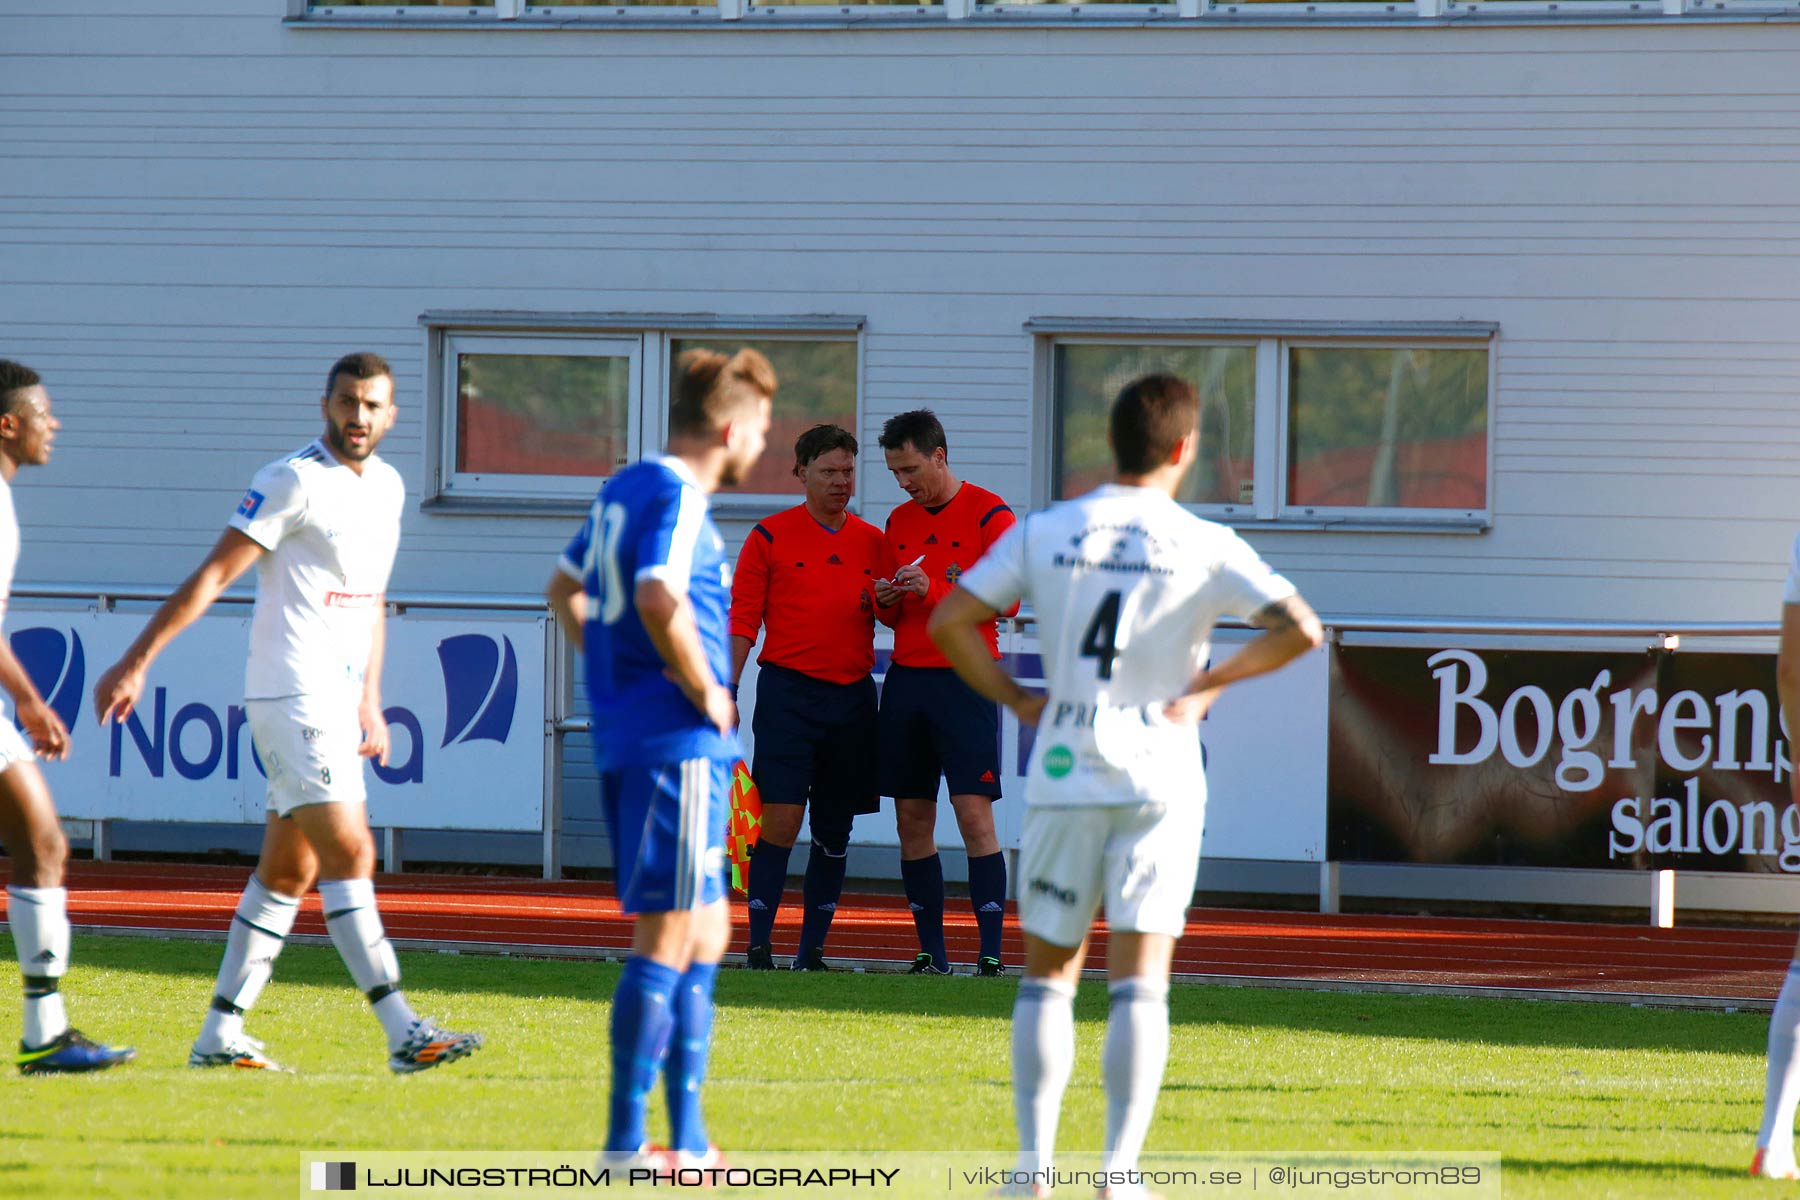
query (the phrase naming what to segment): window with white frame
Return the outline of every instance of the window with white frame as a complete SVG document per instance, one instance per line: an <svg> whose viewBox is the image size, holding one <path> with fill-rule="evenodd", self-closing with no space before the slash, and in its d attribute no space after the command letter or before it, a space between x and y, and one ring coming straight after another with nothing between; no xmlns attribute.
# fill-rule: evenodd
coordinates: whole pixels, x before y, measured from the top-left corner
<svg viewBox="0 0 1800 1200"><path fill-rule="evenodd" d="M1448 325L1436 333L1426 328L1263 332L1219 322L1216 333L1157 334L1149 323L1121 334L1061 332L1045 336L1050 409L1049 500L1079 495L1106 479L1112 470L1106 427L1110 403L1128 381L1152 371L1171 372L1192 382L1200 398L1200 455L1178 499L1218 519L1307 525L1486 525L1490 508L1492 328Z"/></svg>
<svg viewBox="0 0 1800 1200"><path fill-rule="evenodd" d="M815 331L771 319L776 328L666 327L580 329L568 317L545 320L555 328L531 328L528 319L506 314L513 328L495 328L482 314L426 314L432 347L432 423L435 460L428 502L453 507L586 505L599 483L627 464L659 451L665 441L678 359L685 351L756 349L768 357L779 379L766 453L749 478L720 494L726 502L776 503L802 494L788 450L799 435L818 422L858 429L860 320L841 317Z"/></svg>
<svg viewBox="0 0 1800 1200"><path fill-rule="evenodd" d="M797 497L804 491L795 473L792 449L799 436L817 424L832 424L857 432L857 342L850 340L747 338L685 335L670 339L671 363L687 350L704 349L730 354L743 347L757 350L768 358L779 382L764 454L741 484L720 489L720 496ZM668 402L672 402L675 373L671 370Z"/></svg>

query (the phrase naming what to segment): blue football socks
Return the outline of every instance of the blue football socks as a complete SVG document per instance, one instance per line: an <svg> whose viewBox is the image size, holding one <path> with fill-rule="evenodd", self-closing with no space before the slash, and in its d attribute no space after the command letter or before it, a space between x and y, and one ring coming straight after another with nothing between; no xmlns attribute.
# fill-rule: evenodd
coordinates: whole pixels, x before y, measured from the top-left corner
<svg viewBox="0 0 1800 1200"><path fill-rule="evenodd" d="M701 1111L700 1093L706 1072L714 1014L713 994L719 964L695 962L680 978L673 995L673 1028L664 1069L666 1099L671 1125L671 1148L702 1155L710 1146Z"/></svg>
<svg viewBox="0 0 1800 1200"><path fill-rule="evenodd" d="M674 968L634 955L627 960L614 993L611 1023L612 1075L609 1128L605 1148L610 1152L634 1152L647 1142L645 1123L647 1098L666 1057L674 1023L673 1000L681 975Z"/></svg>

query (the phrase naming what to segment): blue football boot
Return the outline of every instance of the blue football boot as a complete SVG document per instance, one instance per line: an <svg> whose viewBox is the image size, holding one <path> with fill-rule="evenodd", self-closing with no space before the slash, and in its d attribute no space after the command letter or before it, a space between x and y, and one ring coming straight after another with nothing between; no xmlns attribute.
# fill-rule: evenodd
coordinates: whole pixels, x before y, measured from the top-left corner
<svg viewBox="0 0 1800 1200"><path fill-rule="evenodd" d="M47 1045L34 1049L21 1044L21 1051L16 1061L22 1074L74 1073L101 1070L132 1060L137 1052L131 1047L120 1048L96 1044L73 1028L69 1028Z"/></svg>

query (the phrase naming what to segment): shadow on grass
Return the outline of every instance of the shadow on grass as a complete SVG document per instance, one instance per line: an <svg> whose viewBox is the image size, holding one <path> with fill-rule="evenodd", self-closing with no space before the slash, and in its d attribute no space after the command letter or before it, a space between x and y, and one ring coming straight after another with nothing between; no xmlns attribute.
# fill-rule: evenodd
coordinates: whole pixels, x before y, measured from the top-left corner
<svg viewBox="0 0 1800 1200"><path fill-rule="evenodd" d="M1181 985L1171 993L1171 1022L1277 1033L1313 1033L1425 1043L1442 1042L1507 1046L1735 1053L1760 1057L1766 1049L1767 1019L1763 1014L1635 1008L1611 1004L1343 993ZM752 972L727 967L720 975L717 994L721 1007L775 1008L813 1020L854 1019L859 1013L1009 1019L1017 978L917 977L895 974ZM608 1002L620 967L606 962L408 952L400 958L410 988ZM82 936L77 939L74 965L191 978L197 996L210 989L221 947L215 942ZM320 946L292 946L282 955L277 976L286 982L349 987L349 981L335 951ZM1077 1019L1104 1020L1108 998L1102 983L1089 981L1077 998ZM10 941L0 936L0 957L12 958Z"/></svg>
<svg viewBox="0 0 1800 1200"><path fill-rule="evenodd" d="M1504 1155L1502 1162L1503 1175L1515 1173L1551 1177L1566 1173L1591 1177L1595 1172L1605 1176L1641 1177L1645 1179L1732 1180L1744 1179L1747 1183L1748 1155L1742 1164L1730 1166L1716 1164L1609 1158L1561 1159L1536 1159Z"/></svg>

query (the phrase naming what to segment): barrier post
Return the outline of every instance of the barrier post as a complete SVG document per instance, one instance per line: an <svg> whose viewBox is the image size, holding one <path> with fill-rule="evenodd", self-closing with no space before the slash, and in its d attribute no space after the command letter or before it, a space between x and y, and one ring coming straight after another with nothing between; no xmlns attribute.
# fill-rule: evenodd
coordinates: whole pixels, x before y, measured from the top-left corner
<svg viewBox="0 0 1800 1200"><path fill-rule="evenodd" d="M554 618L539 621L544 628L543 638L545 703L544 748L544 771L542 863L542 877L547 880L561 879L564 858L561 846L563 737L561 726L568 709L569 690L565 670L568 658L560 625Z"/></svg>
<svg viewBox="0 0 1800 1200"><path fill-rule="evenodd" d="M1651 871L1651 925L1657 928L1673 928L1675 915L1675 872L1670 868Z"/></svg>
<svg viewBox="0 0 1800 1200"><path fill-rule="evenodd" d="M1326 860L1319 863L1319 911L1323 914L1336 914L1340 912L1340 864L1334 861Z"/></svg>

